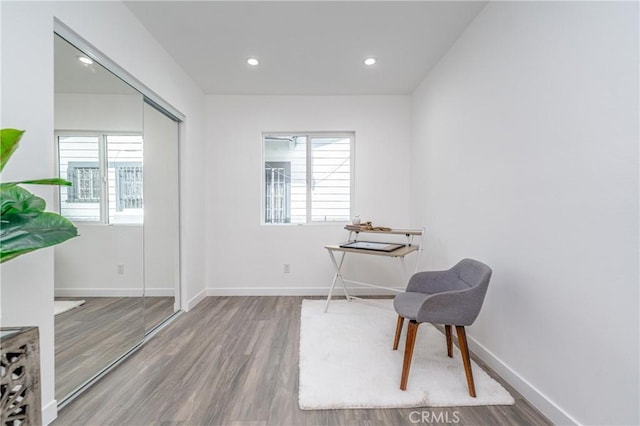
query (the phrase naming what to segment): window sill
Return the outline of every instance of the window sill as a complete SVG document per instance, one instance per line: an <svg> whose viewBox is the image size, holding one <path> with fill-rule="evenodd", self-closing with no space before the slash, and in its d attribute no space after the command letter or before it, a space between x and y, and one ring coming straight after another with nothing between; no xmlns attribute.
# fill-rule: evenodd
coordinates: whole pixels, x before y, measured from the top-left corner
<svg viewBox="0 0 640 426"><path fill-rule="evenodd" d="M72 221L73 224L78 227L142 227L145 225L141 223L132 223L130 224L124 223L106 224L98 222L76 222Z"/></svg>

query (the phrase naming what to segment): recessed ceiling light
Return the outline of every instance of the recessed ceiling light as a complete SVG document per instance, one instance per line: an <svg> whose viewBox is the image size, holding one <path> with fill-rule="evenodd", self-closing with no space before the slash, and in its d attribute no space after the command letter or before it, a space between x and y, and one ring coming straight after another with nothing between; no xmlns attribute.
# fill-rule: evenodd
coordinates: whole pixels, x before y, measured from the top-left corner
<svg viewBox="0 0 640 426"><path fill-rule="evenodd" d="M252 66L256 66L259 65L259 60L256 58L251 57L246 59L247 63Z"/></svg>
<svg viewBox="0 0 640 426"><path fill-rule="evenodd" d="M369 66L373 65L377 62L376 58L370 57L368 58L367 58L363 61L365 65Z"/></svg>
<svg viewBox="0 0 640 426"><path fill-rule="evenodd" d="M90 59L90 58L83 56L78 56L78 60L82 63L88 65L89 65L93 64L93 60Z"/></svg>

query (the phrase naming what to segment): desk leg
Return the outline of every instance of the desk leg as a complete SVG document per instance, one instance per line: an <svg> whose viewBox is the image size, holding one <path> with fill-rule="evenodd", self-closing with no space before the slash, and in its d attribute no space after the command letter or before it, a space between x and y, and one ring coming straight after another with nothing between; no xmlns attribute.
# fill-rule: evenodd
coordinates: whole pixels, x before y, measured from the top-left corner
<svg viewBox="0 0 640 426"><path fill-rule="evenodd" d="M341 269L346 253L344 252L341 253L341 258L339 264L336 260L333 251L329 250L328 252L332 263L336 272L335 272L334 276L329 292L325 306L324 312L326 313L328 309L329 304L331 300L333 291L338 277L342 282L344 291L348 300L349 296L346 290L344 283L342 280Z"/></svg>
<svg viewBox="0 0 640 426"><path fill-rule="evenodd" d="M401 264L403 276L405 280L405 286L408 281L410 277L408 275L407 269L404 257L403 255L402 257L400 257Z"/></svg>

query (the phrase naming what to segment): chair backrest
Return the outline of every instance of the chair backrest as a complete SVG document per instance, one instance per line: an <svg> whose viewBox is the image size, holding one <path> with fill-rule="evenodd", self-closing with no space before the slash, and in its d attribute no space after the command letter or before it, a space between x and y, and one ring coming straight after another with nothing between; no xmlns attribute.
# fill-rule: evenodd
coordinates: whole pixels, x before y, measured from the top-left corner
<svg viewBox="0 0 640 426"><path fill-rule="evenodd" d="M471 259L463 259L454 266L450 271L456 274L458 282L462 285L465 285L470 288L479 286L487 288L492 273L491 269L484 263Z"/></svg>
<svg viewBox="0 0 640 426"><path fill-rule="evenodd" d="M430 280L427 286L423 286L422 292L430 294L429 298L425 300L417 315L418 322L426 322L464 326L471 325L478 316L485 297L492 272L488 265L472 259L463 259L450 269L439 273ZM420 279L419 275L413 278L414 282Z"/></svg>
<svg viewBox="0 0 640 426"><path fill-rule="evenodd" d="M484 300L492 273L491 268L485 264L476 260L470 259L463 259L454 266L450 271L456 275L460 287L466 286L468 290L464 292L464 297L460 300L460 304L456 309L458 317L455 325L471 325L478 316Z"/></svg>

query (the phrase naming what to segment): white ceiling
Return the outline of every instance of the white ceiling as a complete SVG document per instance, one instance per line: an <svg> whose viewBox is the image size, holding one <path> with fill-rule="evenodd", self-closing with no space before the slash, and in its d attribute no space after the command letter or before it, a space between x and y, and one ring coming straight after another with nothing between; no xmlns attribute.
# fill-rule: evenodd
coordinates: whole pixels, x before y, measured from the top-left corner
<svg viewBox="0 0 640 426"><path fill-rule="evenodd" d="M204 91L209 94L353 95L396 94L410 94L484 6L484 1L270 1L131 1L124 3ZM368 56L375 56L379 62L369 69L361 62ZM253 69L244 61L251 56L259 57L261 64Z"/></svg>

